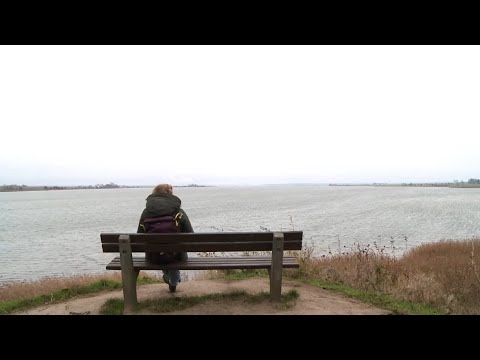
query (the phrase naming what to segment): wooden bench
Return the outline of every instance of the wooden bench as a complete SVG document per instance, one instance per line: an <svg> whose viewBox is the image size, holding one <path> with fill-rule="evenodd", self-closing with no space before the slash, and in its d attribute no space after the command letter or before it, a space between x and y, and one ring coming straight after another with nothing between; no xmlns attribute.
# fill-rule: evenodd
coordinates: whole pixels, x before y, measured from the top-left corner
<svg viewBox="0 0 480 360"><path fill-rule="evenodd" d="M128 234L112 233L104 233L100 234L103 252L119 252L120 256L115 257L106 267L107 270L121 270L122 278L125 309L130 309L137 303L136 282L140 270L158 270L167 269L190 270L248 269L268 269L270 277L270 293L272 301L279 302L281 296L282 274L282 268L298 268L300 263L292 256L284 256L283 250L301 250L303 231L289 231L287 232L233 232L203 233ZM133 257L132 252L147 252L217 252L272 251L271 256L236 256L194 257L190 255L187 260L161 265L146 262L145 257Z"/></svg>

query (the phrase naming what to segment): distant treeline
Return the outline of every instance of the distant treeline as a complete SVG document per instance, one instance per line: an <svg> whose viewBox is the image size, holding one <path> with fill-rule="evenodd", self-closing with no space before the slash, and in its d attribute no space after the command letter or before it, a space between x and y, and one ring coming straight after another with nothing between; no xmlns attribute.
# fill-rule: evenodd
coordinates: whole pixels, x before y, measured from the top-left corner
<svg viewBox="0 0 480 360"><path fill-rule="evenodd" d="M101 184L82 186L35 186L19 185L13 184L0 186L0 192L26 191L37 191L62 190L85 189L102 189L125 188L136 188L141 186L132 186L118 185L112 182L106 184Z"/></svg>
<svg viewBox="0 0 480 360"><path fill-rule="evenodd" d="M154 186L148 186L142 185L136 186L122 185L118 185L112 182L106 184L101 184L81 186L32 186L12 184L9 185L5 184L0 186L0 192L28 191L39 191L62 190L88 189L103 189L126 188L148 188ZM208 185L188 184L190 185L175 185L175 187L212 187Z"/></svg>
<svg viewBox="0 0 480 360"><path fill-rule="evenodd" d="M472 178L467 181L468 182L454 180L456 181L452 182L442 183L403 183L402 186L417 186L426 187L448 187L457 188L455 187L463 188L476 187L480 187L480 179L476 179Z"/></svg>
<svg viewBox="0 0 480 360"><path fill-rule="evenodd" d="M175 185L175 187L210 187L212 186L204 185L191 184L187 185Z"/></svg>
<svg viewBox="0 0 480 360"><path fill-rule="evenodd" d="M412 187L439 187L462 188L480 188L480 179L471 178L467 182L455 180L454 182L443 182L421 183L383 183L361 184L329 184L329 186L374 186L393 187L397 186Z"/></svg>

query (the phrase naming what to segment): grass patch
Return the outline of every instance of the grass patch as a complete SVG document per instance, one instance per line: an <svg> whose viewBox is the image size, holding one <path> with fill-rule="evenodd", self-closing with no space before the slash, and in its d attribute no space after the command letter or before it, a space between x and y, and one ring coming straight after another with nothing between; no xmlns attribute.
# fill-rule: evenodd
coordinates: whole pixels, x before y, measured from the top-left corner
<svg viewBox="0 0 480 360"><path fill-rule="evenodd" d="M161 282L159 278L155 277L140 277L140 275L137 279L137 285L143 285L152 284L156 283L163 282L163 279Z"/></svg>
<svg viewBox="0 0 480 360"><path fill-rule="evenodd" d="M396 299L390 295L357 289L351 287L344 284L337 284L319 280L309 280L308 283L312 285L321 287L324 289L331 290L342 293L352 298L392 311L397 314L407 314L430 315L439 315L446 314L446 312L436 308L431 305Z"/></svg>
<svg viewBox="0 0 480 360"><path fill-rule="evenodd" d="M223 278L230 280L239 280L258 277L268 277L268 271L266 270L259 269L252 270L247 269L243 270L230 270L224 274Z"/></svg>
<svg viewBox="0 0 480 360"><path fill-rule="evenodd" d="M190 296L174 297L154 299L148 299L138 304L134 311L147 310L160 313L165 313L183 310L200 304L204 304L208 302L222 302L241 301L252 304L270 301L270 293L262 292L255 294L249 294L244 291L234 291L229 293L217 293L198 296ZM110 299L101 308L100 313L104 315L119 315L123 314L123 299ZM281 296L281 303L272 305L277 309L284 310L292 307L295 300L300 296L296 290L291 290Z"/></svg>
<svg viewBox="0 0 480 360"><path fill-rule="evenodd" d="M13 312L26 310L32 308L43 305L51 304L66 301L74 298L78 296L101 292L107 290L114 290L122 288L122 284L120 281L109 279L100 279L89 284L75 286L54 291L48 294L38 295L30 298L2 301L0 303L0 314L9 314ZM138 285L150 284L158 282L160 281L156 278L144 277L139 277L137 281Z"/></svg>
<svg viewBox="0 0 480 360"><path fill-rule="evenodd" d="M286 294L282 294L281 301L280 303L274 305L275 308L281 310L286 310L294 306L295 304L295 300L299 297L299 293L296 290L292 289L293 290L289 290ZM268 296L270 296L269 293Z"/></svg>
<svg viewBox="0 0 480 360"><path fill-rule="evenodd" d="M100 311L101 315L119 315L123 314L124 303L122 299L108 299L102 307Z"/></svg>

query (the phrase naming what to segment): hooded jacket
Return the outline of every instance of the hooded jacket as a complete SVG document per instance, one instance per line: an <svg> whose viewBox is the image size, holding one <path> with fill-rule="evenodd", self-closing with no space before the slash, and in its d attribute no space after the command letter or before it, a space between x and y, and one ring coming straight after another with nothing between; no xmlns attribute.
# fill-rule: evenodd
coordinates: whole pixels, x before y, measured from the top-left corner
<svg viewBox="0 0 480 360"><path fill-rule="evenodd" d="M184 210L180 208L181 204L181 200L175 195L167 193L156 193L148 196L146 200L146 207L142 213L140 219L137 233L144 233L143 222L146 218L156 217L170 215L175 216L178 212L182 212L182 216L179 223L181 232L188 233L194 233L193 229L188 217Z"/></svg>

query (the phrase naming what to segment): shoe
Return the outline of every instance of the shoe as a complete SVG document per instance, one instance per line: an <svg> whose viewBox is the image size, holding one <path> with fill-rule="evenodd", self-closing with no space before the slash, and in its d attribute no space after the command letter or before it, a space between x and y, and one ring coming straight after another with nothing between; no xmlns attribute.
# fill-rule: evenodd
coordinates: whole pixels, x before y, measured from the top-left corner
<svg viewBox="0 0 480 360"><path fill-rule="evenodd" d="M169 286L169 291L173 293L174 292L176 291L176 286L170 285Z"/></svg>
<svg viewBox="0 0 480 360"><path fill-rule="evenodd" d="M167 284L169 284L169 281L167 276L165 275L162 276L164 282Z"/></svg>

